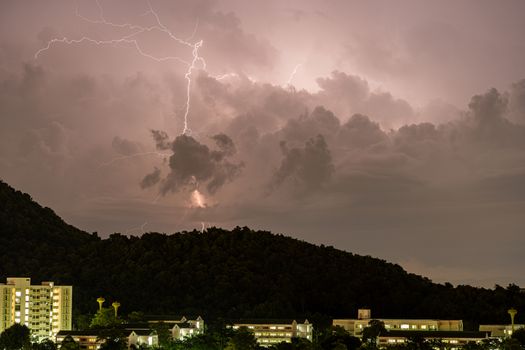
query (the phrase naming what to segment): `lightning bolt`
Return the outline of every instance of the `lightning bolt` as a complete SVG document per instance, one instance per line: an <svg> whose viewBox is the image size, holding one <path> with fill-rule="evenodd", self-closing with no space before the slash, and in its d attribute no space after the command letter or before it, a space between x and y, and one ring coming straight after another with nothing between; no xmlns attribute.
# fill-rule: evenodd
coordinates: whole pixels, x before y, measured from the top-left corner
<svg viewBox="0 0 525 350"><path fill-rule="evenodd" d="M182 39L172 33L162 22L159 15L154 9L150 1L146 0L147 10L142 16L151 15L154 20L155 24L147 27L129 23L116 23L109 21L105 18L103 7L99 0L94 0L99 11L99 19L90 19L80 14L77 5L76 12L76 16L87 22L94 24L99 24L118 29L125 29L132 32L127 35L113 39L105 40L99 40L86 36L79 39L70 39L66 37L60 38L54 38L48 41L46 46L42 47L34 54L34 58L38 59L40 55L51 49L51 47L61 43L68 45L81 44L86 42L96 45L110 45L123 44L130 45L142 56L157 62L173 61L177 61L187 66L187 69L184 75L186 82L186 98L183 121L183 129L181 134L190 134L191 132L188 119L190 114L192 73L196 69L206 70L206 60L198 53L203 44L203 40L192 42L189 41L195 36L198 28L198 20L192 34L189 39ZM180 45L186 46L191 49L192 58L189 62L177 56L157 56L147 52L142 48L137 38L137 35L153 31L158 31L167 35L169 39Z"/></svg>
<svg viewBox="0 0 525 350"><path fill-rule="evenodd" d="M142 225L135 227L129 229L125 231L125 233L126 235L130 233L131 232L140 230L143 234L145 231L145 226L149 224L148 223L147 221L142 224Z"/></svg>
<svg viewBox="0 0 525 350"><path fill-rule="evenodd" d="M302 63L300 63L296 65L290 75L286 83L287 88L288 87L292 87L292 81L297 73L299 68L302 66Z"/></svg>
<svg viewBox="0 0 525 350"><path fill-rule="evenodd" d="M197 19L192 33L187 39L183 39L176 35L167 27L163 23L149 0L145 0L147 10L140 16L150 16L154 24L146 26L129 23L116 23L106 18L101 0L94 0L98 10L98 18L94 19L83 16L80 12L77 4L75 12L76 16L87 23L105 26L120 31L124 30L128 33L109 39L101 40L86 36L78 38L58 37L50 39L47 44L36 51L34 55L35 60L59 44L70 45L80 45L86 43L99 46L108 45L126 45L135 50L139 55L156 62L163 62L174 61L187 67L184 76L186 83L185 103L184 107L183 124L181 135L192 135L189 123L189 119L191 111L191 98L192 78L195 70L201 70L206 71L207 64L204 58L200 55L199 51L204 44L203 40L192 41L198 30L199 23ZM158 32L163 34L176 45L180 45L191 50L191 57L189 61L176 56L160 56L146 51L140 44L139 35L152 32ZM171 155L161 152L152 151L117 157L99 165L102 167L110 165L118 161L143 156L157 156L163 158ZM191 203L187 210L191 208L207 208L207 199L196 187L191 194ZM219 76L210 76L218 80L240 76L235 73L227 73ZM149 223L145 222L140 226L129 229L125 232L140 231L144 232L145 226ZM202 231L206 230L206 223L202 221ZM154 205L159 200L160 194L153 201ZM293 75L287 82L290 86ZM294 71L294 75L299 67L297 66ZM251 77L247 77L250 81L254 81ZM181 219L185 218L186 212Z"/></svg>
<svg viewBox="0 0 525 350"><path fill-rule="evenodd" d="M146 152L136 153L129 155L114 158L106 162L100 163L100 167L102 167L110 165L118 161L144 156L153 155L160 157L158 158L163 158L171 156L169 155L171 154L154 151L149 151L151 152Z"/></svg>

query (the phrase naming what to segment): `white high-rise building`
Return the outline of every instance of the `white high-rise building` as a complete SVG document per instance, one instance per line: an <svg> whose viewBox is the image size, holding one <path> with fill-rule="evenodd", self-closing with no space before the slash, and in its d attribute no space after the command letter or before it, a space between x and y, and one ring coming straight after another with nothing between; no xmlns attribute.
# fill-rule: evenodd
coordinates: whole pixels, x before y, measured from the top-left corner
<svg viewBox="0 0 525 350"><path fill-rule="evenodd" d="M47 338L53 339L60 330L71 330L72 322L72 286L57 286L52 282L44 282L40 285L31 285L31 278L18 278L7 278L7 284L0 284L0 332L2 332L16 323L25 325L31 330L31 337L35 340L40 341Z"/></svg>

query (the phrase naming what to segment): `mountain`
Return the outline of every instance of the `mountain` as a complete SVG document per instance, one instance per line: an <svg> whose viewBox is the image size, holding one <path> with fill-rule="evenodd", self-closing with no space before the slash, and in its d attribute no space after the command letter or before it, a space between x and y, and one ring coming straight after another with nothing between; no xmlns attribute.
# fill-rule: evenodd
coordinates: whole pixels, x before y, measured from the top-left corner
<svg viewBox="0 0 525 350"><path fill-rule="evenodd" d="M94 312L97 306L96 298L103 295L108 301L119 300L122 312L141 311L150 314L200 314L206 319L258 317L308 317L315 320L355 317L357 308L369 307L375 317L464 319L468 328L474 328L477 323L508 322L507 308L513 306L519 310L525 310L525 296L515 284L505 288L497 286L492 290L474 287L432 283L429 279L406 272L398 265L368 256L361 256L326 246L318 246L278 234L241 228L229 231L214 227L202 233L196 231L171 234L147 233L139 237L114 234L106 239L81 231L66 223L51 210L34 202L29 195L17 191L0 181L0 279L11 276L29 276L36 283L45 280L74 285L74 309L76 315ZM521 322L519 313L515 322Z"/></svg>

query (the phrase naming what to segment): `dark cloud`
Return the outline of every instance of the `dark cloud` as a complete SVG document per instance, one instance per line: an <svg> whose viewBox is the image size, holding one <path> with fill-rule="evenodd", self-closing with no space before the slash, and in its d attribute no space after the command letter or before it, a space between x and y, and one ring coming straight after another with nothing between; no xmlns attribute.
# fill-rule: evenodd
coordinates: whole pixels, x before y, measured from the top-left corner
<svg viewBox="0 0 525 350"><path fill-rule="evenodd" d="M334 171L334 167L329 149L322 135L318 135L317 137L307 140L303 147L288 148L287 143L283 140L280 145L283 155L280 167L275 173L272 180L272 187L280 187L286 182L290 182L293 188L302 192L310 192L316 190L329 181Z"/></svg>
<svg viewBox="0 0 525 350"><path fill-rule="evenodd" d="M145 176L140 183L140 187L143 189L154 186L155 185L161 180L161 171L159 168L155 167L153 172Z"/></svg>
<svg viewBox="0 0 525 350"><path fill-rule="evenodd" d="M236 152L236 148L231 138L226 135L221 133L213 136L212 137L220 151L225 156L231 156L235 154Z"/></svg>
<svg viewBox="0 0 525 350"><path fill-rule="evenodd" d="M132 141L116 136L113 138L112 145L113 149L117 152L122 155L130 155L138 153L142 151L142 147L141 147L140 143Z"/></svg>
<svg viewBox="0 0 525 350"><path fill-rule="evenodd" d="M151 133L153 138L155 142L156 149L161 150L167 150L171 148L172 144L168 135L165 131L157 130L151 130Z"/></svg>
<svg viewBox="0 0 525 350"><path fill-rule="evenodd" d="M493 88L484 94L473 96L468 106L475 120L481 124L492 123L502 119L507 109L508 102L506 97L500 94L497 89Z"/></svg>
<svg viewBox="0 0 525 350"><path fill-rule="evenodd" d="M233 141L226 134L219 134L212 137L216 142L219 150L212 150L206 145L200 143L191 136L183 135L178 135L171 144L171 148L172 154L169 158L169 167L170 171L166 177L162 181L160 187L162 195L171 192L177 192L182 189L190 187L193 190L201 185L205 185L208 192L212 194L228 182L232 181L240 172L244 163L235 163L231 162L227 159L233 155L235 148ZM161 175L154 172L156 176Z"/></svg>

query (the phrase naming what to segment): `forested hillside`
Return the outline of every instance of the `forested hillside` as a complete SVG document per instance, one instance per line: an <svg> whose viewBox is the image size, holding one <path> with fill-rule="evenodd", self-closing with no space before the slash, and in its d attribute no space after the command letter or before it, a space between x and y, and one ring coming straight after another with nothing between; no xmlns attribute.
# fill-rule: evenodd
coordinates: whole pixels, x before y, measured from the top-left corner
<svg viewBox="0 0 525 350"><path fill-rule="evenodd" d="M4 282L7 276L30 276L35 284L45 279L74 286L75 314L94 312L97 306L95 299L100 296L121 302L121 312L141 311L151 314L199 314L208 319L220 318L257 317L273 318L306 316L315 319L338 317L355 317L357 308L370 307L375 317L420 317L465 319L467 327L479 323L508 322L507 310L511 305L520 310L525 310L525 296L517 286L497 287L491 290L471 287L434 284L426 278L405 272L401 267L372 257L356 255L330 247L318 246L281 235L239 227L231 231L213 228L203 233L194 231L171 234L148 233L136 238L115 233L105 240L81 231L65 223L49 208L42 208L28 196L0 182L0 281ZM516 322L524 322L519 313Z"/></svg>

